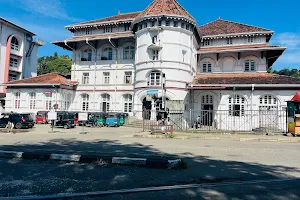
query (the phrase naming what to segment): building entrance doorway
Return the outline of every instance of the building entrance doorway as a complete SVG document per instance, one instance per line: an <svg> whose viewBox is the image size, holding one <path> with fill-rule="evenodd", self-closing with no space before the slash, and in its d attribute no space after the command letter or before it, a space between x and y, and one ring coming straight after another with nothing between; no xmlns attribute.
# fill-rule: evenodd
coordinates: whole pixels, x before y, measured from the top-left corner
<svg viewBox="0 0 300 200"><path fill-rule="evenodd" d="M213 105L208 104L204 104L203 106L202 104L202 125L207 126L212 126L213 122Z"/></svg>

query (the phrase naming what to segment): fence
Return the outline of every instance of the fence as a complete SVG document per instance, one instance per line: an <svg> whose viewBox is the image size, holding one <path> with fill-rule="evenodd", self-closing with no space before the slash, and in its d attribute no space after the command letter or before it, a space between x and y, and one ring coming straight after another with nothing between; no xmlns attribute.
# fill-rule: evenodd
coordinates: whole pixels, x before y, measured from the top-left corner
<svg viewBox="0 0 300 200"><path fill-rule="evenodd" d="M256 132L279 133L285 133L287 130L287 123L286 110L277 110L266 108L267 109L253 110L200 110L178 111L170 110L167 118L166 123L173 126L175 131L183 131L194 130L206 132ZM132 126L138 126L146 131L151 129L151 125L155 124L156 125L162 123L157 111L149 111L147 112L135 112L135 119L131 121Z"/></svg>

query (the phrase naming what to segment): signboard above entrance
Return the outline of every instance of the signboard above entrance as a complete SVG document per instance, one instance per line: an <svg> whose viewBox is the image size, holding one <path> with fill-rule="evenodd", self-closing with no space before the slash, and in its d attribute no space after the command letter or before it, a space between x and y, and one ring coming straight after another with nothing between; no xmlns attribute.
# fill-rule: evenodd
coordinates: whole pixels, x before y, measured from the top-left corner
<svg viewBox="0 0 300 200"><path fill-rule="evenodd" d="M160 91L156 89L157 90L147 90L147 95L151 95L156 94Z"/></svg>

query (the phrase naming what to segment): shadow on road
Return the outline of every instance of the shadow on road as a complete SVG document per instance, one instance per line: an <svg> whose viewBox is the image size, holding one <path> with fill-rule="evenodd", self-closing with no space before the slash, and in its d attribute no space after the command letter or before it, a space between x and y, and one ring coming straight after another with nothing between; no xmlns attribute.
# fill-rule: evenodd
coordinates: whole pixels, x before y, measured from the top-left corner
<svg viewBox="0 0 300 200"><path fill-rule="evenodd" d="M154 169L122 166L98 165L91 165L71 163L33 161L13 160L1 159L0 165L1 169L0 188L0 192L2 196L29 195L45 195L62 193L85 192L119 189L123 189L183 184L210 183L215 183L254 180L288 178L287 172L300 172L300 170L284 166L270 166L253 163L240 162L234 161L214 160L204 156L196 156L188 152L178 155L173 155L164 153L150 146L146 146L139 143L135 143L131 145L123 145L116 140L101 140L89 142L72 139L68 140L59 139L44 143L20 145L1 145L0 150L28 151L43 150L59 153L65 153L70 152L74 153L107 154L117 156L127 156L129 155L140 156L144 155L154 157L180 157L187 163L188 168L184 170L172 170ZM219 188L214 188L209 190L225 199L230 199L234 198L247 199L249 194L248 193L242 194L233 192L227 193L230 189L226 190ZM202 190L196 190L192 192L189 190L180 190L181 199L193 197L198 198L206 198L207 194ZM261 192L265 191L266 199L274 199L274 194L264 190L268 190L264 185L258 184L253 184L248 187L249 191L257 189ZM289 194L285 194L300 198L299 191Z"/></svg>

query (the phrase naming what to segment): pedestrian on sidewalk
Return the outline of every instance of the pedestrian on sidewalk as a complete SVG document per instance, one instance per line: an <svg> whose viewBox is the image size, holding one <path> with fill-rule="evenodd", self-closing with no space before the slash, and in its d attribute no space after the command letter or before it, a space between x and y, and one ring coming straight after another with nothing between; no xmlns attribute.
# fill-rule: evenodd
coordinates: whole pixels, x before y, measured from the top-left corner
<svg viewBox="0 0 300 200"><path fill-rule="evenodd" d="M13 131L14 126L13 117L13 111L11 111L11 113L9 115L8 123L6 127L8 130L7 131L8 133Z"/></svg>

